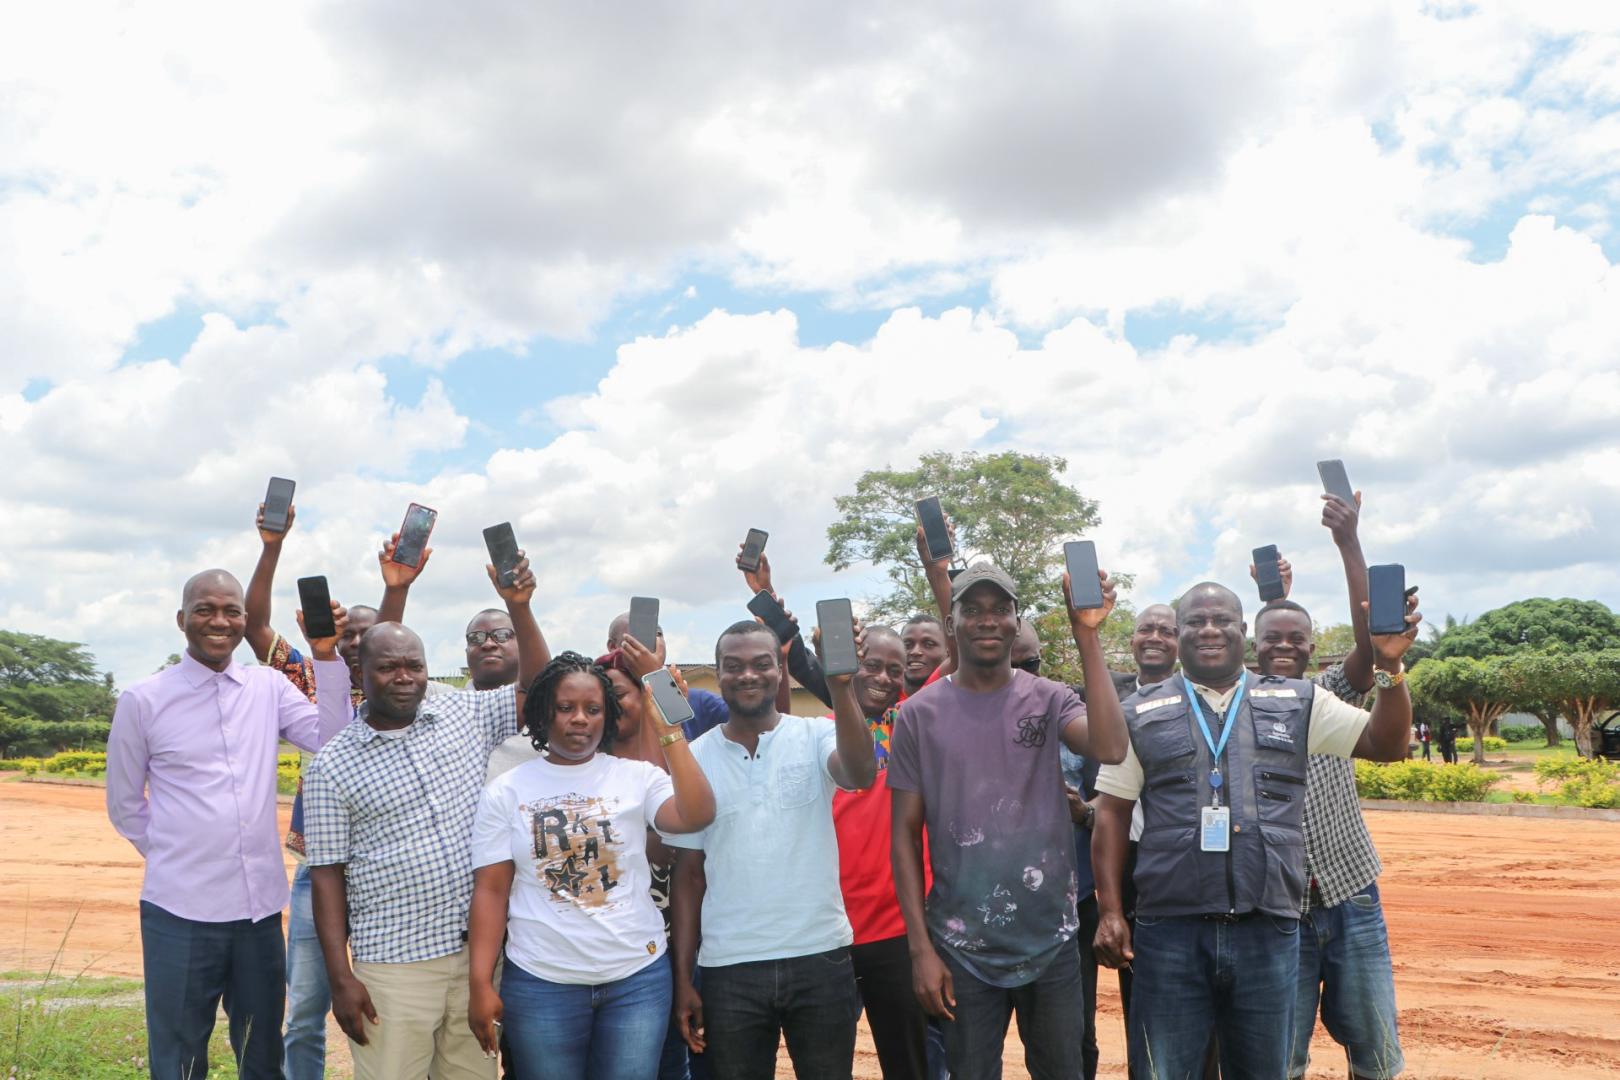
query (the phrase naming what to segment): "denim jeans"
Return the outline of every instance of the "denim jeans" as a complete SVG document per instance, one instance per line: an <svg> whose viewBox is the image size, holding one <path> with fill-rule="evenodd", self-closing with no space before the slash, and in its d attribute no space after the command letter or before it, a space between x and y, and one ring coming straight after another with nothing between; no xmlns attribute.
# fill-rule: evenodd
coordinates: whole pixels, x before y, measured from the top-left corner
<svg viewBox="0 0 1620 1080"><path fill-rule="evenodd" d="M1016 1015L1028 1073L1033 1080L1074 1080L1082 1074L1083 983L1078 948L1071 945L1059 949L1040 976L1024 986L1004 988L981 981L945 951L940 954L950 972L955 999L954 1020L941 1023L951 1080L1000 1080L1005 1037L1011 1017Z"/></svg>
<svg viewBox="0 0 1620 1080"><path fill-rule="evenodd" d="M795 1075L803 1080L850 1080L860 1005L850 950L846 947L804 956L701 968L704 1029L708 1065L715 1080L773 1080L779 1041L785 1036Z"/></svg>
<svg viewBox="0 0 1620 1080"><path fill-rule="evenodd" d="M1302 1078L1308 1065L1310 1040L1315 1027L1319 1002L1323 1025L1335 1040L1345 1047L1351 1068L1356 1075L1376 1080L1394 1077L1405 1067L1397 1029L1397 1015L1390 952L1377 883L1334 907L1314 908L1302 921L1296 1005L1289 1078Z"/></svg>
<svg viewBox="0 0 1620 1080"><path fill-rule="evenodd" d="M323 1080L325 1069L327 1017L332 1005L324 958L314 925L310 880L307 865L299 863L293 880L287 927L285 1062L286 1080Z"/></svg>
<svg viewBox="0 0 1620 1080"><path fill-rule="evenodd" d="M597 985L557 983L538 978L506 957L500 984L505 1029L513 1049L518 1080L656 1080L673 1002L671 967L667 952L649 965L622 979Z"/></svg>
<svg viewBox="0 0 1620 1080"><path fill-rule="evenodd" d="M1128 1028L1130 1075L1137 1080L1188 1080L1202 1075L1204 1058L1212 1034L1218 1036L1221 1073L1224 1080L1276 1080L1287 1073L1299 961L1299 920L1257 914L1232 923L1196 917L1151 917L1138 913L1133 939L1134 977Z"/></svg>
<svg viewBox="0 0 1620 1080"><path fill-rule="evenodd" d="M146 901L139 902L143 956L149 1072L153 1080L181 1080L208 1075L208 1044L221 1003L229 1023L229 1037L241 1080L280 1080L283 1071L281 1035L285 950L279 913L257 921L201 922L182 918Z"/></svg>

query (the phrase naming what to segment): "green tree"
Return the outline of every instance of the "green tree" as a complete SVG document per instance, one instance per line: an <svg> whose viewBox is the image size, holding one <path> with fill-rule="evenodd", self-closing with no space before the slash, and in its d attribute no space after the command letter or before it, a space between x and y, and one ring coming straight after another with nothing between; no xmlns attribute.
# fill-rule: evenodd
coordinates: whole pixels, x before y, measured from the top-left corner
<svg viewBox="0 0 1620 1080"><path fill-rule="evenodd" d="M1034 618L1034 626L1042 646L1042 675L1072 685L1084 683L1078 650L1073 639L1067 612L1061 603L1056 607ZM1110 670L1135 672L1136 666L1130 644L1137 612L1128 602L1120 600L1100 629L1104 653Z"/></svg>
<svg viewBox="0 0 1620 1080"><path fill-rule="evenodd" d="M111 675L97 672L93 658L82 644L14 631L0 630L0 755L35 756L71 748L104 745L116 701Z"/></svg>
<svg viewBox="0 0 1620 1080"><path fill-rule="evenodd" d="M1517 687L1506 671L1508 661L1500 656L1477 659L1470 657L1455 657L1447 659L1430 659L1411 669L1410 690L1419 709L1451 709L1463 715L1474 738L1474 762L1484 764L1484 739L1494 722L1515 704Z"/></svg>
<svg viewBox="0 0 1620 1080"><path fill-rule="evenodd" d="M1601 602L1564 599L1534 598L1511 603L1448 630L1433 650L1433 658L1505 656L1528 652L1594 652L1620 647L1620 619Z"/></svg>
<svg viewBox="0 0 1620 1080"><path fill-rule="evenodd" d="M1569 718L1580 757L1592 757L1592 727L1598 719L1620 708L1620 648L1594 652L1562 652L1528 653L1510 658L1506 663L1507 675L1517 697L1522 700L1548 703Z"/></svg>
<svg viewBox="0 0 1620 1080"><path fill-rule="evenodd" d="M936 494L955 527L959 551L966 559L990 558L1017 581L1022 608L1033 618L1061 606L1062 542L1080 537L1099 523L1098 505L1061 480L1067 466L1063 458L1014 452L953 454L941 451L924 455L915 470L869 470L856 481L855 493L834 499L840 517L828 529L829 546L825 561L841 571L863 560L883 569L893 584L889 594L871 599L873 620L897 620L934 607L915 545L915 502Z"/></svg>

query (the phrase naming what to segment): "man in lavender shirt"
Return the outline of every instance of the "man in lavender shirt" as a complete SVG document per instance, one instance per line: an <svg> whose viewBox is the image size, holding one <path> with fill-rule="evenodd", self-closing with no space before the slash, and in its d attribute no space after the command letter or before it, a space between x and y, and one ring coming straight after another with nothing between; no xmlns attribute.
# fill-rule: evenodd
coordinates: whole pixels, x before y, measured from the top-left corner
<svg viewBox="0 0 1620 1080"><path fill-rule="evenodd" d="M285 951L280 917L289 895L276 818L276 762L280 739L314 752L349 722L348 667L335 653L347 613L334 602L337 635L312 640L318 707L273 668L240 666L231 659L246 630L243 588L228 571L208 569L187 581L177 622L188 643L179 663L131 686L119 698L107 747L107 802L110 821L147 860L140 903L150 1076L158 1080L208 1075L207 1047L221 999L229 1022L230 1040L242 1080L280 1080Z"/></svg>

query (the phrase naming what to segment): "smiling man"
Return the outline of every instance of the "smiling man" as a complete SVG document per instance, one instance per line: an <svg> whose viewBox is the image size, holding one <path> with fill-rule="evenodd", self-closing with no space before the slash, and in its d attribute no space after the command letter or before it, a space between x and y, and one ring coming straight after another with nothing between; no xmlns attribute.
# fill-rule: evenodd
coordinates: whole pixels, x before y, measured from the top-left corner
<svg viewBox="0 0 1620 1080"><path fill-rule="evenodd" d="M281 738L313 752L341 730L350 715L347 672L336 653L336 636L311 640L319 707L271 668L237 665L232 657L247 628L244 591L231 573L208 569L187 581L176 620L188 643L179 663L133 685L120 696L108 741L106 798L110 822L146 859L140 906L150 1074L161 1079L208 1074L207 1046L222 999L241 1077L281 1078L285 951L280 915L289 897L276 824L277 755ZM347 613L332 603L339 634Z"/></svg>
<svg viewBox="0 0 1620 1080"><path fill-rule="evenodd" d="M1306 889L1302 820L1308 754L1395 760L1403 756L1411 711L1400 660L1415 635L1415 613L1408 633L1372 638L1376 664L1389 688L1379 695L1371 716L1300 680L1250 675L1243 668L1245 626L1238 596L1219 584L1207 581L1191 588L1177 608L1181 677L1146 688L1124 701L1131 746L1124 762L1100 769L1092 848L1099 900L1098 960L1113 967L1131 963L1136 977L1128 1026L1131 1076L1187 1077L1199 1073L1211 1035L1218 1034L1221 1074L1231 1080L1273 1080L1287 1074L1299 956L1299 915ZM1124 918L1121 883L1131 811L1140 799L1145 823L1135 875L1137 902L1134 934Z"/></svg>

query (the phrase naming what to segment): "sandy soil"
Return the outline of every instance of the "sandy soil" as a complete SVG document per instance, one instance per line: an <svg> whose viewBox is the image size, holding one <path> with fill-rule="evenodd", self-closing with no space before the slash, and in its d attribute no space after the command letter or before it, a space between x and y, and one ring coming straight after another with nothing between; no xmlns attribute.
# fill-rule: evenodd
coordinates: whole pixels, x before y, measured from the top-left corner
<svg viewBox="0 0 1620 1080"><path fill-rule="evenodd" d="M1369 812L1368 821L1385 863L1382 885L1391 930L1407 1076L1436 1080L1553 1076L1574 1080L1620 1073L1620 825L1600 822ZM0 780L0 969L44 970L60 949L60 971L140 975L137 903L142 865L132 849L109 828L100 789L29 784ZM1123 1032L1116 989L1105 971L1098 999L1103 1076L1123 1076ZM1313 1050L1312 1077L1342 1077L1342 1054L1320 1029ZM878 1077L876 1060L864 1035L856 1075ZM1009 1056L1007 1077L1024 1077L1016 1049ZM347 1058L334 1028L334 1065Z"/></svg>

